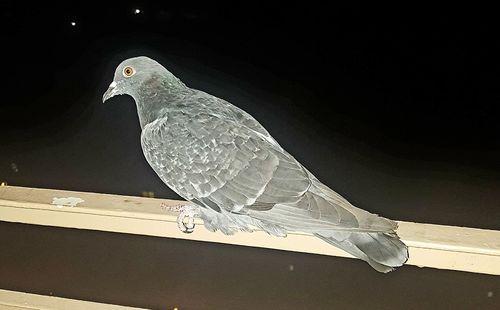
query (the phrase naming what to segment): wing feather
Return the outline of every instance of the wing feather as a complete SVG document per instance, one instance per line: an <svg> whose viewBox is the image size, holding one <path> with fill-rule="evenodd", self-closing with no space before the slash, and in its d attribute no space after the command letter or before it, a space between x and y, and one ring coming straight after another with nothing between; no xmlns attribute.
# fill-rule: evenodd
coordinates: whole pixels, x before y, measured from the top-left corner
<svg viewBox="0 0 500 310"><path fill-rule="evenodd" d="M163 181L186 199L202 202L207 207L237 213L243 213L270 223L283 224L291 229L315 231L328 228L370 230L379 229L381 225L377 221L378 217L360 209L355 208L342 197L321 183L292 156L282 149L262 126L247 114L235 109L230 111L233 115L221 113L209 113L201 108L198 112L187 115L182 112L176 114L172 111L163 118L148 125L143 129L142 140L146 158Z"/></svg>

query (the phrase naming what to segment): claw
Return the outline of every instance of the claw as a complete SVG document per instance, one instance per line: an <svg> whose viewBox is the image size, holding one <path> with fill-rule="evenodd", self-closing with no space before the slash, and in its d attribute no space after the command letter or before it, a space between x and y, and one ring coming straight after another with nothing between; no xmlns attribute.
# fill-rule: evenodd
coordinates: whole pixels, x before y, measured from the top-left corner
<svg viewBox="0 0 500 310"><path fill-rule="evenodd" d="M177 217L177 225L182 232L188 234L193 233L195 225L194 222L194 218L200 215L200 207L195 205L185 204L178 204L174 205L163 203L160 206L163 211L178 212L180 213Z"/></svg>
<svg viewBox="0 0 500 310"><path fill-rule="evenodd" d="M162 202L161 207L162 209L168 211L179 212L177 219L177 224L180 230L185 233L193 233L195 226L194 220L196 216L199 216L199 207L191 205L168 205Z"/></svg>
<svg viewBox="0 0 500 310"><path fill-rule="evenodd" d="M195 226L194 221L194 217L198 214L188 206L184 207L178 216L177 220L178 226L181 231L185 233L192 233L194 230Z"/></svg>

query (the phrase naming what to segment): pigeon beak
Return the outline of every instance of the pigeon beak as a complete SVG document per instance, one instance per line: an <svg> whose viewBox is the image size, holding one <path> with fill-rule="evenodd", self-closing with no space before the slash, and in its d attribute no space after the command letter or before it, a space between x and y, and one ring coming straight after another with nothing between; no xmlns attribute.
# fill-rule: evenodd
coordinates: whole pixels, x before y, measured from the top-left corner
<svg viewBox="0 0 500 310"><path fill-rule="evenodd" d="M105 93L104 94L102 99L103 103L107 100L111 98L115 95L116 95L117 90L116 85L117 87L117 83L114 80L109 86L109 87Z"/></svg>

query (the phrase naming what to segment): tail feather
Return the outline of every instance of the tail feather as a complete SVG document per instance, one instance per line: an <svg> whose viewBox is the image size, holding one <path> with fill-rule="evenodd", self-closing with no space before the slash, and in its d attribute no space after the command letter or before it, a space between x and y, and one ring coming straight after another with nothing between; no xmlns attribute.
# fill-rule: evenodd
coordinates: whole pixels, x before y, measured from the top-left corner
<svg viewBox="0 0 500 310"><path fill-rule="evenodd" d="M395 233L356 232L341 232L329 231L314 234L319 238L329 243L342 249L352 255L365 261L375 269L380 272L386 273L404 264L408 258L408 250L406 245L401 241Z"/></svg>

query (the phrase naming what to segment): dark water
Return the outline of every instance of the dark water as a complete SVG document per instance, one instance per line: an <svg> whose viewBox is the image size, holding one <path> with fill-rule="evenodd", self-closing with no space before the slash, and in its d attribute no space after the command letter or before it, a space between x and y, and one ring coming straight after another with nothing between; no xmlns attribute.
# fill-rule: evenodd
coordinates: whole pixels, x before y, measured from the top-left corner
<svg viewBox="0 0 500 310"><path fill-rule="evenodd" d="M176 197L154 174L143 158L139 140L140 130L133 100L121 95L102 105L101 98L118 63L129 56L146 55L156 59L188 85L224 98L254 115L287 150L323 181L360 207L394 219L500 230L500 109L497 25L483 12L438 10L397 12L385 9L306 6L277 7L248 3L240 6L188 5L146 2L120 2L108 7L101 3L79 5L24 7L19 3L1 5L2 52L2 96L0 107L0 180L12 185L136 195L152 190L157 197ZM172 305L178 300L194 309L247 308L251 301L262 308L332 308L336 306L391 308L401 307L428 308L471 308L474 304L492 308L500 293L496 277L407 267L386 277L375 274L356 261L309 255L102 233L2 224L0 235L8 246L0 250L0 287L48 293L141 306ZM30 236L39 236L41 242L34 242ZM187 279L178 280L182 269Z"/></svg>

